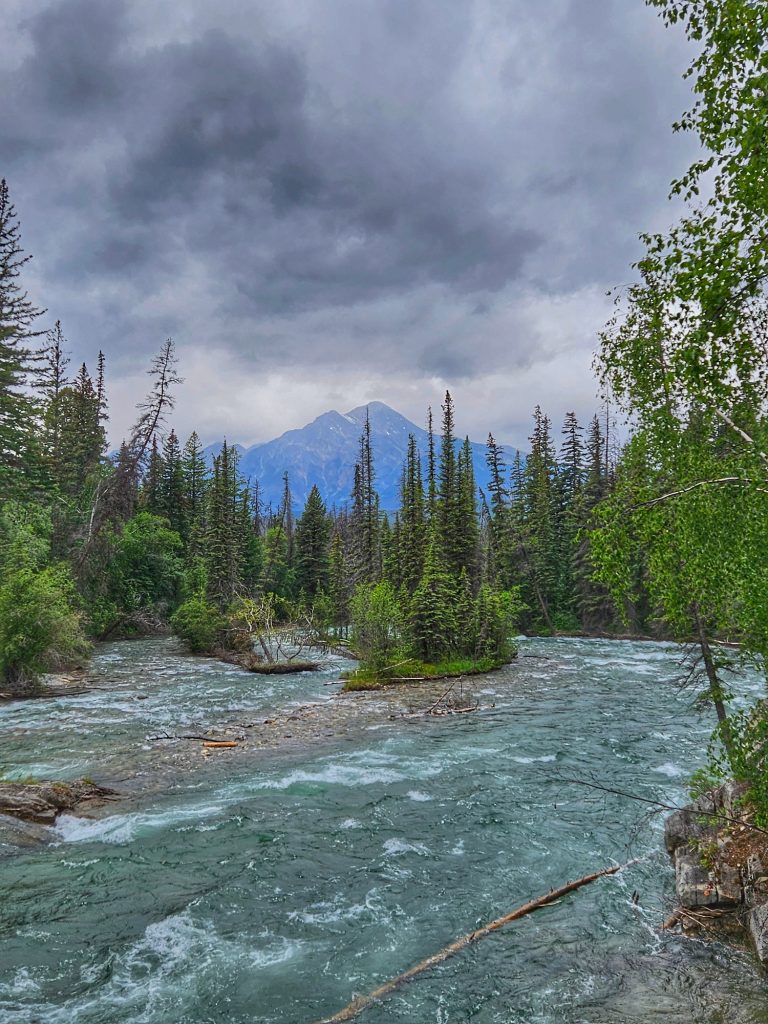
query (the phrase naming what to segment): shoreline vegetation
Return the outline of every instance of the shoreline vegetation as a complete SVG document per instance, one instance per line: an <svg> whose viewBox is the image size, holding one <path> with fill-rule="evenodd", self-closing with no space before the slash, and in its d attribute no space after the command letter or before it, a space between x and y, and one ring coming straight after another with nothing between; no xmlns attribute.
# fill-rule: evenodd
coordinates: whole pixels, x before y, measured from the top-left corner
<svg viewBox="0 0 768 1024"><path fill-rule="evenodd" d="M449 659L433 664L413 660L405 661L381 671L368 667L362 667L352 671L342 673L343 691L357 691L374 690L401 684L451 679L459 680L465 677L491 673L511 663L513 658L496 659L489 657L482 659Z"/></svg>

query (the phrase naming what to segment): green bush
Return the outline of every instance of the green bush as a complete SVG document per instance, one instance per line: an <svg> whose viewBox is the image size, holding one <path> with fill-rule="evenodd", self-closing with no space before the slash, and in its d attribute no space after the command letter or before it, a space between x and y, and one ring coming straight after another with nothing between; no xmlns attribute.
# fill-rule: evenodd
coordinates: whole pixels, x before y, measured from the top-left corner
<svg viewBox="0 0 768 1024"><path fill-rule="evenodd" d="M507 660L516 654L516 646L510 637L515 633L517 618L522 607L517 591L494 591L484 583L480 588L474 604L473 628L474 634L474 653L477 658L489 658L495 660Z"/></svg>
<svg viewBox="0 0 768 1024"><path fill-rule="evenodd" d="M703 778L715 785L729 778L748 784L747 798L755 807L755 822L762 828L768 827L768 700L762 700L749 710L735 713L719 726L710 745L709 760L705 770L698 772L693 784L701 791Z"/></svg>
<svg viewBox="0 0 768 1024"><path fill-rule="evenodd" d="M117 538L115 551L110 568L112 596L117 606L127 613L144 609L157 609L163 611L177 601L182 572L182 564L179 556L182 546L181 538L170 526L168 520L147 512L140 512L130 520Z"/></svg>
<svg viewBox="0 0 768 1024"><path fill-rule="evenodd" d="M354 646L364 665L374 671L384 674L403 658L403 614L394 589L387 581L372 585L363 585L357 588L351 602L351 609Z"/></svg>
<svg viewBox="0 0 768 1024"><path fill-rule="evenodd" d="M30 568L7 568L0 586L0 675L11 688L18 691L33 689L39 672L63 668L83 658L90 649L82 628L82 616L76 606L75 588L68 566L55 564L38 571Z"/></svg>
<svg viewBox="0 0 768 1024"><path fill-rule="evenodd" d="M226 622L217 607L198 594L187 599L176 611L171 618L171 626L179 637L183 639L192 653L209 653L217 646Z"/></svg>

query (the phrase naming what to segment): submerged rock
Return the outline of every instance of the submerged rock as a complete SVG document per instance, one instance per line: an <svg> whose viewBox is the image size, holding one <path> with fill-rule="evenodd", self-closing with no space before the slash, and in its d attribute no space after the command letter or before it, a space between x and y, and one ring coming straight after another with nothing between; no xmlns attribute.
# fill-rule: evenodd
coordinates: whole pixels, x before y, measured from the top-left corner
<svg viewBox="0 0 768 1024"><path fill-rule="evenodd" d="M79 805L85 802L103 800L115 795L115 791L100 786L88 780L83 779L72 782L37 782L33 783L15 782L0 782L0 813L40 824L53 824L59 814L67 812L71 813L76 811Z"/></svg>

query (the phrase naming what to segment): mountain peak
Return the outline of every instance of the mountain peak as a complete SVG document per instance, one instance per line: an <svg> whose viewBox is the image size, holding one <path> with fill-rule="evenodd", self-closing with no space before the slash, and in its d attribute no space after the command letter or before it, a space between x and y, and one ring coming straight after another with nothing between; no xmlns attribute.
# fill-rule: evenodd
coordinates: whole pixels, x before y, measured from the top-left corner
<svg viewBox="0 0 768 1024"><path fill-rule="evenodd" d="M302 508L313 485L317 485L327 505L337 507L349 502L354 480L354 466L359 457L359 439L367 414L370 418L372 447L376 474L376 486L380 496L382 510L393 510L398 506L401 471L406 456L409 434L413 434L422 453L426 457L427 432L382 401L374 401L342 413L331 409L301 428L289 430L274 440L243 450L239 468L245 477L258 481L262 500L278 505L282 495L283 475L287 470L297 508ZM472 445L474 470L478 486L486 489L488 473L483 443ZM215 453L219 449L211 444L205 453ZM507 448L507 456L510 462L516 452Z"/></svg>

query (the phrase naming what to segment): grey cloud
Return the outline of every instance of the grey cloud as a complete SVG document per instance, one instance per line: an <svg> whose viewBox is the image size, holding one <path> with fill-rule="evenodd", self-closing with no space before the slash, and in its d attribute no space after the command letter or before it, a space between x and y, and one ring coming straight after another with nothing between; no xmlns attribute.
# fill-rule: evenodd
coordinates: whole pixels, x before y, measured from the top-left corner
<svg viewBox="0 0 768 1024"><path fill-rule="evenodd" d="M469 5L420 0L400 4L369 0L195 0L179 0L155 7L133 0L30 0L14 27L21 57L0 66L0 154L21 217L26 247L34 253L41 297L84 355L104 346L117 373L124 374L170 333L187 349L219 347L255 373L282 372L295 361L332 375L355 360L364 372L478 380L490 361L508 373L551 357L552 346L520 312L531 293L558 299L623 279L637 250L636 233L660 216L667 181L685 161L687 150L666 128L686 102L683 47L638 0L481 0Z"/></svg>

